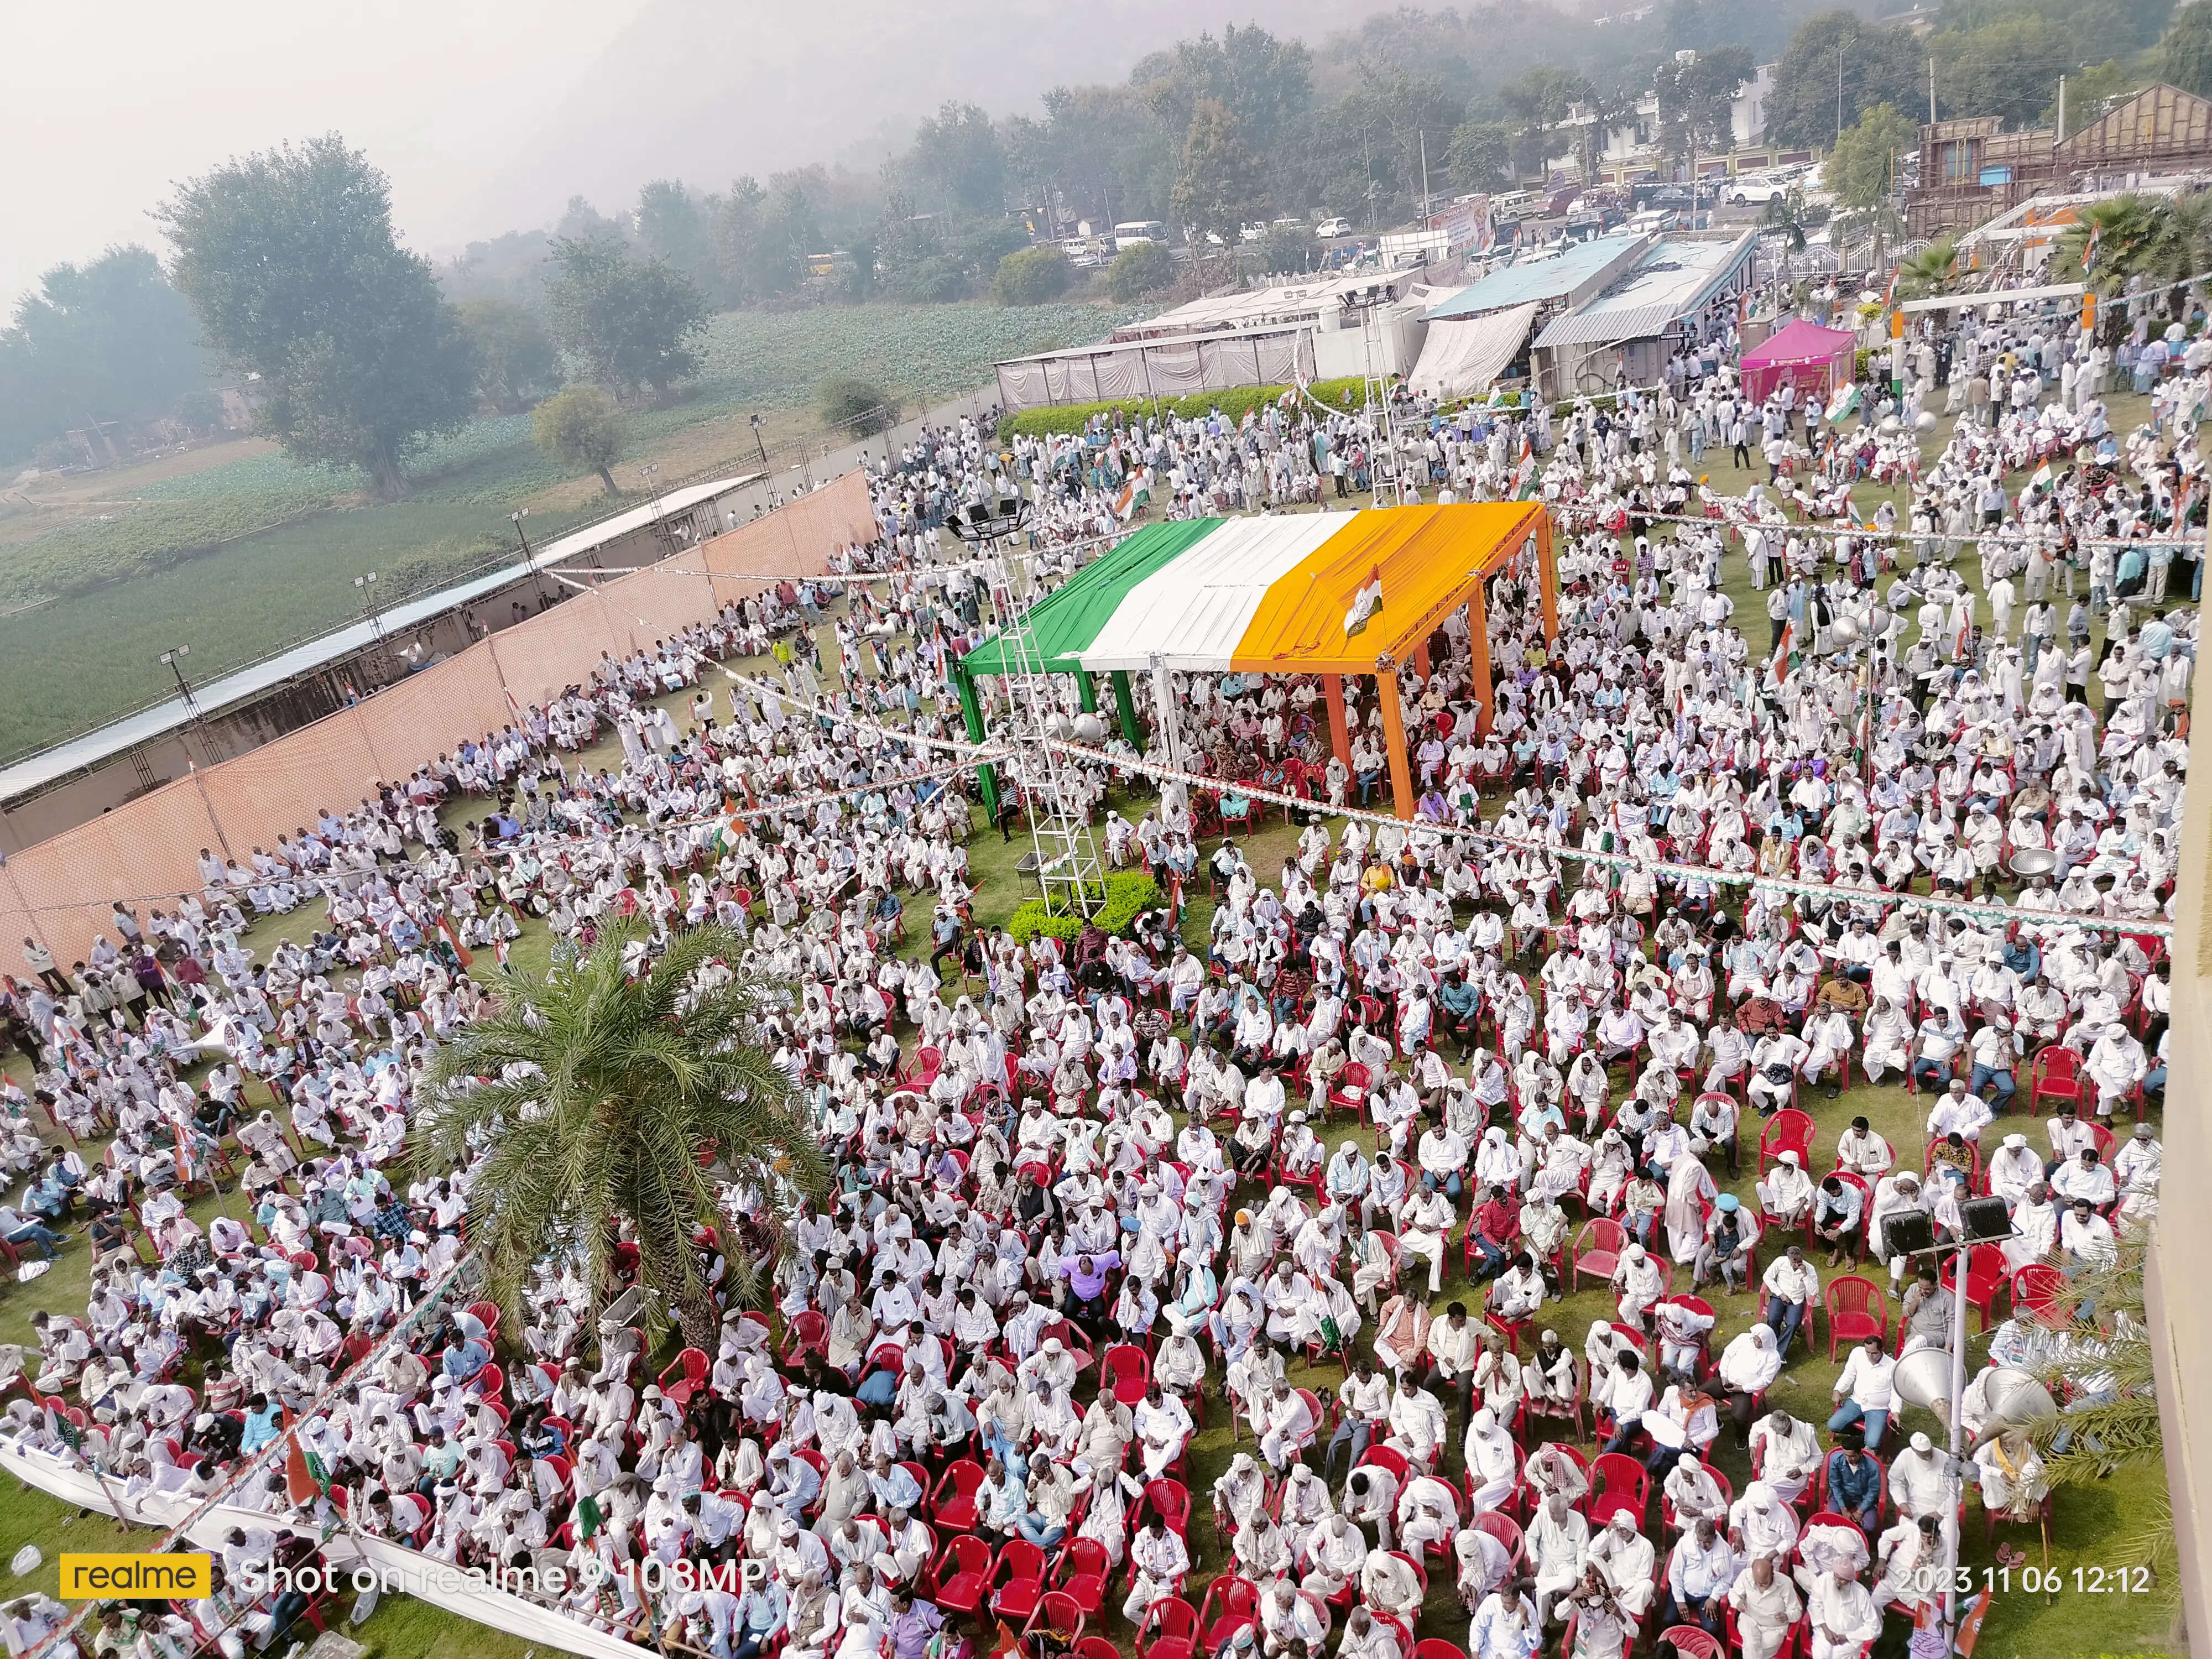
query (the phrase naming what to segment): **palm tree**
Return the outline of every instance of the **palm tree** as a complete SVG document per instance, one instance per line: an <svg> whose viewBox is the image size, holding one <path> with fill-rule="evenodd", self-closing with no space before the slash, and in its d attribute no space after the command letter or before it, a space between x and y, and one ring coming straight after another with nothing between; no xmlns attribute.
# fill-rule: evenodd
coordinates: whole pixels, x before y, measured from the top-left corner
<svg viewBox="0 0 2212 1659"><path fill-rule="evenodd" d="M493 1294L515 1316L529 1268L569 1249L580 1251L595 1311L613 1296L615 1251L626 1223L639 1249L641 1279L673 1310L688 1343L712 1350L719 1321L694 1240L702 1226L727 1227L703 1151L760 1193L819 1192L826 1183L821 1151L790 1079L763 1044L763 1023L782 991L737 969L745 945L732 932L708 927L684 933L639 976L624 971L624 951L640 935L618 927L541 985L509 975L502 1009L438 1051L413 1154L417 1170L436 1175L466 1162L475 1146L491 1146L470 1196L469 1238L483 1259ZM751 1265L727 1249L728 1270L741 1292L750 1291Z"/></svg>
<svg viewBox="0 0 2212 1659"><path fill-rule="evenodd" d="M1956 240L1946 236L1902 259L1898 270L1897 297L1906 300L1932 297L1947 292L1956 274Z"/></svg>
<svg viewBox="0 0 2212 1659"><path fill-rule="evenodd" d="M2132 275L2145 274L2159 256L2159 245L2166 234L2164 205L2143 196L2130 194L2089 204L2057 243L2049 266L2054 280L2067 280L2087 269L2089 285L2105 294L2117 291ZM2095 243L2093 258L2089 253L2093 233Z"/></svg>
<svg viewBox="0 0 2212 1659"><path fill-rule="evenodd" d="M2148 1231L2138 1224L2123 1231L2113 1266L2073 1278L2044 1322L2063 1336L2063 1357L2040 1369L2040 1379L2056 1394L2074 1396L2073 1407L2034 1435L2051 1486L2085 1486L2111 1480L2124 1493L2128 1524L2100 1551L2118 1566L2152 1568L2159 1596L2173 1610L2179 1610L2179 1584L2170 1495L2166 1483L2162 1431L2146 1309L2144 1279ZM2096 1310L2094 1321L2076 1321L2075 1310L2083 1305ZM2094 1397L2083 1393L2083 1383L2093 1382L2103 1391ZM2064 1450L2052 1449L2062 1430L2067 1438Z"/></svg>

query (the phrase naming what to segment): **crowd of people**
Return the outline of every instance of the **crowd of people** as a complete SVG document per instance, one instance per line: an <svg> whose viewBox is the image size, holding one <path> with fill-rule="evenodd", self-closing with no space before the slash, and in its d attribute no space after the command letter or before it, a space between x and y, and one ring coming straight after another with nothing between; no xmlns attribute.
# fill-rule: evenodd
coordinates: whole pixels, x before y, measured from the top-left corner
<svg viewBox="0 0 2212 1659"><path fill-rule="evenodd" d="M1960 348L2020 374L1996 421L1967 419L1893 507L1826 535L1762 490L1716 498L1680 462L1752 415L1724 362L1563 415L1419 411L1404 460L1441 500L1502 495L1535 471L1559 524L1556 638L1525 568L1495 583L1488 605L1494 720L1483 729L1464 614L1401 673L1416 814L1388 817L1380 698L1349 686L1350 760L1333 755L1316 680L1183 676L1176 720L1224 789L1149 786L1158 744L1048 772L1033 754L1001 758L1012 787L1079 790L1115 865L1148 867L1163 896L1125 934L1029 939L977 924L951 668L995 623L989 575L945 528L955 510L1019 489L1047 581L1133 514L1335 502L1372 465L1364 424L1294 398L1236 422L1157 420L1000 446L973 423L924 434L874 474L880 539L842 554L835 578L758 594L240 862L204 857L204 890L116 914L66 970L34 939L4 1012L33 1076L3 1085L18 1197L0 1221L15 1255L93 1254L85 1305L40 1310L0 1433L141 1496L204 1497L293 1427L330 1482L301 1502L279 1461L228 1496L268 1517L233 1534L207 1599L113 1623L100 1648L161 1659L269 1645L305 1604L240 1588L339 1523L461 1565L596 1562L556 1605L596 1628L720 1659L914 1659L991 1645L992 1612L1043 1654L1117 1626L1274 1659L1410 1659L1416 1635L1446 1635L1480 1659L1623 1656L1642 1632L1692 1623L1771 1659L1801 1630L1814 1659L1862 1654L1890 1618L1927 1615L1968 1483L1994 1516L2033 1519L2048 1492L2037 1446L1987 1399L1992 1367L2075 1362L2094 1400L2100 1327L2034 1319L2158 1204L2166 963L2196 622L2153 562L2203 495L2190 382L2122 445L2099 429L2097 369L2021 399L2051 343L1972 325ZM465 1236L476 1170L410 1163L410 1124L433 1054L495 995L469 966L544 927L557 965L619 921L639 964L673 933L713 921L793 993L759 1035L814 1113L836 1178L824 1197L729 1188L723 1226L694 1242L720 1285L729 1249L757 1258L774 1305L727 1304L715 1350L665 1372L566 1258L542 1262L519 1307L471 1301ZM1934 1267L1885 1251L1888 1220L1919 1212L1947 1238L1982 1191L2009 1206L2014 1304L1965 1402L1971 1468L1898 1422L1897 1352L1950 1343L1954 1304ZM1809 1417L1772 1402L1824 1304L1820 1254L1894 1305ZM1220 826L1220 795L1301 760L1297 844L1263 869ZM1861 1112L1824 1147L1808 1103L1855 1081L1910 1092L1921 1141L1896 1146ZM1206 1489L1222 1577L1200 1572L1191 1440L1218 1413L1240 1448ZM1608 1308L1578 1336L1551 1328L1597 1238ZM734 1563L729 1588L685 1588L633 1571L647 1560ZM1740 554L1773 626L1747 638L1723 573ZM307 941L258 945L255 921L324 905ZM61 1616L33 1596L6 1606L24 1644ZM1461 1618L1428 1598L1429 1563L1451 1573ZM1802 411L1757 411L1786 447ZM2038 1123L2037 1078L2069 1097Z"/></svg>

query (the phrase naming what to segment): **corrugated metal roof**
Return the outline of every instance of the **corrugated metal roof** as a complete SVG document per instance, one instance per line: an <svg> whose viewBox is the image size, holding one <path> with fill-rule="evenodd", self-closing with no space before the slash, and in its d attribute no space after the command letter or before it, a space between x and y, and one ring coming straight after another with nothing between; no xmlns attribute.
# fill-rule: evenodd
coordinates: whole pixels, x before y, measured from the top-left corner
<svg viewBox="0 0 2212 1659"><path fill-rule="evenodd" d="M1578 309L1556 319L1541 332L1535 343L1539 349L1571 344L1621 342L1656 337L1674 321L1694 312L1750 259L1759 233L1751 230L1732 243L1662 241L1654 245L1629 277Z"/></svg>
<svg viewBox="0 0 2212 1659"><path fill-rule="evenodd" d="M1558 255L1517 263L1489 274L1427 311L1426 319L1432 321L1467 317L1535 301L1569 298L1592 282L1602 280L1620 264L1640 253L1647 243L1642 235L1623 233L1571 246Z"/></svg>

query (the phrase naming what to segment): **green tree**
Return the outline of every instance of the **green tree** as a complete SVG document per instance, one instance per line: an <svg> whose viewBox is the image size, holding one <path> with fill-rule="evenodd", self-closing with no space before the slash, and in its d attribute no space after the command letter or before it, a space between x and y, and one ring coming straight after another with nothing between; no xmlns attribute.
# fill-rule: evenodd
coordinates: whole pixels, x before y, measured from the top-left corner
<svg viewBox="0 0 2212 1659"><path fill-rule="evenodd" d="M1510 122L1491 119L1466 120L1452 131L1446 149L1446 176L1455 189L1465 191L1495 191L1510 188L1514 179L1513 150L1514 128Z"/></svg>
<svg viewBox="0 0 2212 1659"><path fill-rule="evenodd" d="M993 297L1002 306L1030 306L1046 303L1066 291L1072 276L1068 260L1057 246L1036 246L1007 254L1000 260L993 283Z"/></svg>
<svg viewBox="0 0 2212 1659"><path fill-rule="evenodd" d="M153 417L173 410L181 395L211 385L215 368L198 343L199 328L189 303L165 278L153 253L136 245L111 248L88 264L57 264L16 303L12 325L0 333L0 455L19 456L88 420L123 421Z"/></svg>
<svg viewBox="0 0 2212 1659"><path fill-rule="evenodd" d="M1182 168L1170 195L1170 210L1177 222L1191 228L1194 245L1211 234L1232 246L1243 224L1264 214L1265 208L1253 155L1247 147L1236 116L1224 103L1210 98L1200 100L1192 116L1184 147Z"/></svg>
<svg viewBox="0 0 2212 1659"><path fill-rule="evenodd" d="M635 213L636 240L646 254L686 275L701 290L711 292L718 286L719 269L713 244L707 205L678 180L658 179L643 185Z"/></svg>
<svg viewBox="0 0 2212 1659"><path fill-rule="evenodd" d="M1967 33L1937 33L1929 44L1938 62L1937 81L1944 105L1964 113L1999 116L2009 128L2028 125L2053 101L2060 72L2078 70L2086 50L2074 26L2032 14L2006 17ZM1924 82L1917 100L1906 107L1925 110Z"/></svg>
<svg viewBox="0 0 2212 1659"><path fill-rule="evenodd" d="M1662 61L1655 73L1653 85L1658 104L1662 151L1672 160L1686 161L1692 152L1701 155L1723 153L1734 148L1733 106L1737 94L1755 73L1751 53L1741 46L1717 46L1684 60L1680 56Z"/></svg>
<svg viewBox="0 0 2212 1659"><path fill-rule="evenodd" d="M1318 267L1322 249L1310 226L1303 222L1294 225L1272 226L1254 246L1259 270L1266 274L1299 273Z"/></svg>
<svg viewBox="0 0 2212 1659"><path fill-rule="evenodd" d="M800 257L807 249L793 245L793 227L783 220L768 191L750 174L735 179L727 193L714 198L708 222L720 292L731 304L757 305L796 288L801 270Z"/></svg>
<svg viewBox="0 0 2212 1659"><path fill-rule="evenodd" d="M1261 27L1230 26L1218 41L1209 32L1141 61L1131 76L1164 128L1170 133L1188 133L1201 103L1212 100L1229 111L1254 153L1267 155L1291 136L1312 101L1312 59L1310 51L1298 40L1279 38Z"/></svg>
<svg viewBox="0 0 2212 1659"><path fill-rule="evenodd" d="M2196 0L2174 12L2172 23L2158 50L2158 78L2200 96L2212 96L2212 0Z"/></svg>
<svg viewBox="0 0 2212 1659"><path fill-rule="evenodd" d="M615 404L601 387L581 384L567 387L539 404L532 414L532 441L543 453L565 469L595 472L610 496L619 493L611 467L622 456L623 433Z"/></svg>
<svg viewBox="0 0 2212 1659"><path fill-rule="evenodd" d="M1114 300L1126 303L1168 285L1174 281L1174 264L1169 249L1160 243L1149 241L1133 245L1119 252L1108 268L1106 278L1107 291Z"/></svg>
<svg viewBox="0 0 2212 1659"><path fill-rule="evenodd" d="M699 356L690 343L708 314L703 297L690 279L659 259L633 260L625 244L608 236L586 240L556 239L547 285L556 335L564 350L597 380L624 393L647 384L663 393L672 382L696 373Z"/></svg>
<svg viewBox="0 0 2212 1659"><path fill-rule="evenodd" d="M1006 157L988 115L978 106L947 100L935 118L923 120L905 157L904 167L939 204L971 214L998 214L1005 209Z"/></svg>
<svg viewBox="0 0 2212 1659"><path fill-rule="evenodd" d="M842 375L826 378L817 389L817 409L826 427L847 430L854 438L864 438L889 428L896 421L896 404L879 386L858 377Z"/></svg>
<svg viewBox="0 0 2212 1659"><path fill-rule="evenodd" d="M1768 138L1784 143L1825 144L1833 142L1838 132L1838 66L1842 73L1841 123L1847 127L1874 105L1887 102L1903 111L1925 109L1927 50L1908 30L1875 26L1852 11L1838 9L1811 17L1798 28L1776 68L1775 82L1765 105Z"/></svg>
<svg viewBox="0 0 2212 1659"><path fill-rule="evenodd" d="M501 299L485 297L463 301L456 309L473 349L477 367L479 391L484 400L503 413L515 412L560 385L559 355L550 332L537 313L526 307Z"/></svg>
<svg viewBox="0 0 2212 1659"><path fill-rule="evenodd" d="M1834 143L1825 180L1845 206L1861 209L1875 207L1887 198L1895 179L1898 155L1917 142L1918 126L1892 106L1881 103L1867 112Z"/></svg>
<svg viewBox="0 0 2212 1659"><path fill-rule="evenodd" d="M1906 300L1933 297L1947 293L1957 275L1955 238L1945 237L1901 260L1898 269L1897 297Z"/></svg>
<svg viewBox="0 0 2212 1659"><path fill-rule="evenodd" d="M155 212L176 250L172 277L192 304L208 343L239 372L258 374L265 389L259 423L300 460L358 466L379 501L405 493L402 459L428 434L459 429L475 401L475 367L466 336L426 260L398 246L392 228L388 179L335 134L228 162L185 185Z"/></svg>
<svg viewBox="0 0 2212 1659"><path fill-rule="evenodd" d="M1541 173L1553 149L1553 131L1566 121L1573 106L1594 94L1589 83L1570 71L1546 66L1528 72L1499 89L1498 101L1517 133L1512 151L1516 176L1527 177Z"/></svg>
<svg viewBox="0 0 2212 1659"><path fill-rule="evenodd" d="M543 984L511 975L502 984L502 1010L441 1045L433 1063L412 1152L419 1172L445 1171L489 1148L470 1195L469 1232L495 1297L519 1322L531 1268L551 1257L577 1250L595 1311L616 1293L616 1249L627 1235L639 1251L640 1282L665 1298L689 1344L713 1352L720 1321L695 1238L703 1227L730 1228L717 1189L730 1176L765 1194L820 1194L826 1182L818 1142L788 1078L775 1062L764 1020L784 1000L781 988L726 969L743 958L745 942L726 930L708 927L678 933L657 962L635 979L625 969L624 953L635 934L617 927ZM723 1251L739 1294L754 1290L748 1253L729 1247ZM779 1218L772 1213L754 1218L772 1230Z"/></svg>

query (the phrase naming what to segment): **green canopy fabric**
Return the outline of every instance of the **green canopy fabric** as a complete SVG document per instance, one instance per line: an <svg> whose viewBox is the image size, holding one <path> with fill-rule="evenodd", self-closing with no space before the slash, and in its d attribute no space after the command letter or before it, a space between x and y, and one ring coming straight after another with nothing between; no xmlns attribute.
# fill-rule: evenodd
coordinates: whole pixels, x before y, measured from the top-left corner
<svg viewBox="0 0 2212 1659"><path fill-rule="evenodd" d="M1079 653L1090 645L1132 589L1205 538L1224 521L1216 517L1148 525L1098 557L1031 609L1029 621L1045 672L1074 673L1080 670ZM970 676L1000 675L1006 672L1000 640L992 639L966 655L960 666Z"/></svg>

